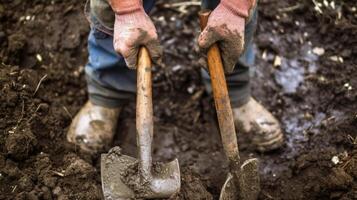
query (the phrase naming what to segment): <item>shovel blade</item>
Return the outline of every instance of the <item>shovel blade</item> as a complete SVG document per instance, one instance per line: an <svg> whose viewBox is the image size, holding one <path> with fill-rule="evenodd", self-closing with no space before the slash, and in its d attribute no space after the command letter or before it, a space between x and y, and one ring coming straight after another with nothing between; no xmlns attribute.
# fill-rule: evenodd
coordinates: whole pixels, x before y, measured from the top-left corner
<svg viewBox="0 0 357 200"><path fill-rule="evenodd" d="M153 179L146 183L140 183L130 186L124 181L128 179L126 176L134 175L136 178L140 177L139 171L135 171L136 174L131 174L132 166L137 165L138 161L137 159L125 155L111 154L102 154L101 159L101 167L102 189L105 200L125 200L141 198L151 199L154 198L167 198L180 190L180 175L179 164L177 159L169 163L159 164L154 165L153 170Z"/></svg>
<svg viewBox="0 0 357 200"><path fill-rule="evenodd" d="M230 173L228 173L226 180L221 190L220 196L219 199L222 200L237 200L238 198L238 187L236 186L234 178L232 174Z"/></svg>
<svg viewBox="0 0 357 200"><path fill-rule="evenodd" d="M254 158L253 159L249 159L244 162L241 167L242 178L239 182L240 187L240 191L239 189L241 199L248 200L257 200L260 192L260 186L259 167L259 163L258 159Z"/></svg>
<svg viewBox="0 0 357 200"><path fill-rule="evenodd" d="M240 180L235 180L235 177L230 173L229 173L225 182L222 188L220 196L220 200L257 200L260 190L259 164L259 161L255 158L252 159L249 159L244 162L240 168Z"/></svg>
<svg viewBox="0 0 357 200"><path fill-rule="evenodd" d="M135 158L123 155L117 158L110 158L109 154L102 154L101 159L101 171L102 187L104 198L106 200L127 200L135 198L135 194L133 190L121 180L123 180L122 174L124 174L126 170L137 162Z"/></svg>

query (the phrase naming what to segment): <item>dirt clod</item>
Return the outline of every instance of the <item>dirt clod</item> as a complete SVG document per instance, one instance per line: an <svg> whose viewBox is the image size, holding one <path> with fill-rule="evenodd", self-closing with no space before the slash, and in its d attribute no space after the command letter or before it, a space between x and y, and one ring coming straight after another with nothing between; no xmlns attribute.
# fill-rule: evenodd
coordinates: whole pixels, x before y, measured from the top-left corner
<svg viewBox="0 0 357 200"><path fill-rule="evenodd" d="M198 175L194 174L192 174L192 172L188 170L184 170L181 175L182 179L182 184L180 193L170 198L170 200L188 199L207 200L213 200L213 198L212 194L207 191L207 185L204 184L200 179Z"/></svg>
<svg viewBox="0 0 357 200"><path fill-rule="evenodd" d="M81 159L74 155L67 155L69 156L65 157L65 162L67 162L69 163L68 167L64 170L64 176L68 176L77 175L79 174L83 176L83 178L88 175L94 175L92 174L96 171L94 167L82 159Z"/></svg>
<svg viewBox="0 0 357 200"><path fill-rule="evenodd" d="M328 187L335 190L342 189L347 189L351 184L353 180L353 178L341 168L333 168L331 173L327 178L326 180L327 186Z"/></svg>
<svg viewBox="0 0 357 200"><path fill-rule="evenodd" d="M5 147L9 155L14 158L17 159L21 160L22 159L26 159L29 155L34 149L35 145L37 144L37 140L30 129L28 127L24 127L24 128L19 127L14 130L15 131L10 131L8 136L6 140Z"/></svg>

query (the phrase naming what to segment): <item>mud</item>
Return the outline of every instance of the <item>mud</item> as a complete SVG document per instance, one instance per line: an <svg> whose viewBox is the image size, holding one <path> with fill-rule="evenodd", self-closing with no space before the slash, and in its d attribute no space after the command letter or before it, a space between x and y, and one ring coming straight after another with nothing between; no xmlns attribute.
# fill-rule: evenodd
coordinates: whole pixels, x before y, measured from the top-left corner
<svg viewBox="0 0 357 200"><path fill-rule="evenodd" d="M253 71L252 88L253 96L274 113L281 122L286 138L286 146L276 151L265 154L257 153L249 143L249 136L240 134L239 139L243 160L257 156L260 160L261 191L259 199L357 199L357 193L357 139L357 68L356 64L357 22L353 1L336 2L335 8L323 6L320 15L312 1L285 1L261 0L259 9L260 19L256 40L257 64ZM100 172L100 155L89 155L66 142L65 135L71 120L87 99L84 75L84 66L87 59L86 40L89 29L83 13L83 2L12 1L4 0L0 2L0 193L0 199L102 199ZM164 162L178 158L183 172L181 192L170 199L217 199L228 169L227 163L223 153L217 128L213 102L209 94L205 93L200 76L201 56L195 40L199 32L197 7L187 7L187 14L176 8L163 9L165 1L160 1L153 15L165 52L164 65L154 67L154 95L155 131L154 160ZM124 154L136 156L135 127L135 102L125 107L120 119L118 132L114 145L121 145ZM281 65L273 65L277 55L282 59ZM323 54L313 51L317 47L325 49Z"/></svg>

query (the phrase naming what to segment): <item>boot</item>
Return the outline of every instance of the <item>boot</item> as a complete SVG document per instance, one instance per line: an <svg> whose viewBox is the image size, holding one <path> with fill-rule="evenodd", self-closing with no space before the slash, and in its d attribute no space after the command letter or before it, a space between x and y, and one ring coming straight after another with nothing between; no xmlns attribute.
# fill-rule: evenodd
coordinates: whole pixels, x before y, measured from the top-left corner
<svg viewBox="0 0 357 200"><path fill-rule="evenodd" d="M116 129L117 122L121 108L108 108L92 104L89 100L77 114L73 120L69 128L67 135L67 140L72 143L79 146L82 150L93 153L103 150L108 147L112 142Z"/></svg>
<svg viewBox="0 0 357 200"><path fill-rule="evenodd" d="M284 140L282 131L279 123L277 119L266 109L259 103L255 99L251 98L246 104L238 108L233 108L233 113L237 129L242 132L252 134L252 144L256 147L258 151L264 152L276 149L282 146Z"/></svg>

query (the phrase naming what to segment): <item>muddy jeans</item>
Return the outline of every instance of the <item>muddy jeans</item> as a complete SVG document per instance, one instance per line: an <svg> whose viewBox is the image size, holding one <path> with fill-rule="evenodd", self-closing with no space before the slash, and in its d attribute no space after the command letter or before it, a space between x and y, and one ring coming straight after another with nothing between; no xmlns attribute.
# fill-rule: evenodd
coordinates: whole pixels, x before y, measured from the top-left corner
<svg viewBox="0 0 357 200"><path fill-rule="evenodd" d="M89 61L85 68L89 97L90 101L95 104L108 107L117 107L131 100L135 99L136 85L136 71L128 69L123 58L115 52L113 45L113 38L110 32L103 30L100 23L96 20L94 16L90 16L92 25L88 40ZM250 81L249 68L254 65L255 58L252 39L257 25L257 14L255 11L253 16L246 26L245 33L245 50L237 64L233 73L227 75L227 80L231 102L233 107L238 107L244 104L249 100L250 94ZM217 6L218 1L210 0L202 0L202 7L206 8L213 9ZM202 70L203 79L208 92L211 92L210 81L208 73L204 70ZM144 7L146 12L150 12L154 4L155 0L144 0Z"/></svg>

